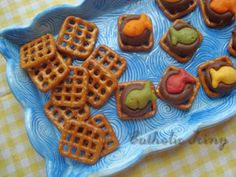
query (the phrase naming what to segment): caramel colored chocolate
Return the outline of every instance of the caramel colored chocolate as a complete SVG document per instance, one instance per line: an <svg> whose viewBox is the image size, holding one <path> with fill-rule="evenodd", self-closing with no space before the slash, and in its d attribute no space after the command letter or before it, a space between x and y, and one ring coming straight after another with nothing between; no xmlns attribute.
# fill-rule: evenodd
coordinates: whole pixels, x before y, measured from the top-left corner
<svg viewBox="0 0 236 177"><path fill-rule="evenodd" d="M236 27L235 27L232 33L232 46L235 51L236 49Z"/></svg>
<svg viewBox="0 0 236 177"><path fill-rule="evenodd" d="M160 0L163 5L171 14L175 14L182 11L186 10L191 5L192 1L193 0L180 0L176 2L169 2L165 0Z"/></svg>
<svg viewBox="0 0 236 177"><path fill-rule="evenodd" d="M200 40L200 36L198 36L198 38L193 44L187 45L179 43L177 45L173 45L170 38L170 33L168 32L167 36L165 41L164 41L166 44L170 49L172 51L176 54L181 57L191 57L195 51L196 51L199 46L201 42ZM190 24L186 23L177 23L173 25L174 28L179 31L180 30L187 27L189 28L193 28Z"/></svg>
<svg viewBox="0 0 236 177"><path fill-rule="evenodd" d="M123 44L128 45L137 46L144 45L148 45L150 35L150 31L147 29L145 29L144 33L142 35L134 37L130 37L124 34L123 31L124 26L131 20L136 20L140 18L140 15L130 15L126 17L122 22L120 26L120 36L123 43Z"/></svg>
<svg viewBox="0 0 236 177"><path fill-rule="evenodd" d="M235 17L235 15L234 14L230 12L225 12L227 13L220 14L211 9L210 6L211 0L203 0L204 2L204 6L206 14L210 22L214 23L218 26L223 27L228 25L232 23Z"/></svg>
<svg viewBox="0 0 236 177"><path fill-rule="evenodd" d="M168 93L167 88L167 84L166 86L167 80L170 76L180 73L179 72L175 70L171 70L165 74L162 78L162 82L161 80L160 85L159 91L163 98L170 103L176 105L183 104L187 102L192 97L194 88L193 84L186 84L184 89L181 93L175 94Z"/></svg>
<svg viewBox="0 0 236 177"><path fill-rule="evenodd" d="M140 109L134 110L129 108L125 103L126 98L129 93L133 90L140 90L144 88L144 85L142 84L133 84L128 86L122 91L120 100L121 102L121 108L122 112L130 116L131 117L137 117L142 116L148 112L152 111L152 104L151 102L147 104L147 105L144 109Z"/></svg>
<svg viewBox="0 0 236 177"><path fill-rule="evenodd" d="M224 66L228 66L232 67L233 66L229 64L229 63L221 61L217 62L216 62L209 65L206 70L205 74L205 78L207 86L211 91L219 93L220 96L223 96L230 93L232 90L236 88L236 82L233 84L226 84L222 82L220 82L218 87L217 88L213 88L212 85L212 81L210 73L210 69L212 68L216 70L218 70L222 67Z"/></svg>

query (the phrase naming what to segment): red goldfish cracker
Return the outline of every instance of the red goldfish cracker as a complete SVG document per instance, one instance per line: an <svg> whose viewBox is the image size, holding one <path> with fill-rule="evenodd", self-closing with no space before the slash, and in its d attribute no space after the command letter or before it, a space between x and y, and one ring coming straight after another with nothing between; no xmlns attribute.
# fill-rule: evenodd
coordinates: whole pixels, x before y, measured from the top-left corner
<svg viewBox="0 0 236 177"><path fill-rule="evenodd" d="M184 72L189 75L187 80L185 80L185 83L193 83L194 85L192 96L189 98L187 102L179 104L175 104L167 100L165 96L163 95L161 90L160 90L162 86L160 85L165 84L163 80L165 80L164 78L166 77L169 72L179 72L179 74L174 74L173 77L177 77L175 76L182 78L181 80L183 80L185 78L182 76L186 74L183 74L183 70L181 73L181 69L174 66L169 66L166 70L161 78L161 79L156 89L156 93L159 98L167 102L177 108L183 110L187 110L191 108L194 101L197 95L198 91L200 87L200 83L199 79L188 73ZM167 83L169 78L170 79L173 76L169 76L168 80L167 78ZM169 95L171 93L167 91ZM175 95L177 94L173 94L171 95ZM181 92L183 93L182 89Z"/></svg>
<svg viewBox="0 0 236 177"><path fill-rule="evenodd" d="M148 17L144 14L141 14L139 19L135 20L131 20L124 26L123 33L128 36L133 37L140 36L145 30L146 29L150 30L151 32L152 28L152 23Z"/></svg>
<svg viewBox="0 0 236 177"><path fill-rule="evenodd" d="M236 1L234 0L212 0L210 6L210 8L214 10L215 12L223 14L223 13L230 12L234 14L236 14Z"/></svg>

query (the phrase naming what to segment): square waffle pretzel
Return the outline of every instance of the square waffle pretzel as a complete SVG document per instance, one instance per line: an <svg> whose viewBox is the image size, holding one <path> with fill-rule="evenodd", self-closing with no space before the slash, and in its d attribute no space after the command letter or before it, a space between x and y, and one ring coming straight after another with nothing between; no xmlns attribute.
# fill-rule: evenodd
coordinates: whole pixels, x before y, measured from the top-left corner
<svg viewBox="0 0 236 177"><path fill-rule="evenodd" d="M162 11L165 15L166 16L171 20L173 21L177 19L179 19L184 16L190 13L197 7L197 3L196 0L192 0L190 5L187 9L180 12L178 12L174 14L170 13L165 7L162 3L161 0L156 0L156 2Z"/></svg>
<svg viewBox="0 0 236 177"><path fill-rule="evenodd" d="M109 98L117 86L117 81L116 76L100 64L94 60L86 60L83 64L82 66L84 67L88 70L89 76L88 89L88 93L87 100L88 98L88 103L95 108L100 108Z"/></svg>
<svg viewBox="0 0 236 177"><path fill-rule="evenodd" d="M127 64L126 60L110 48L104 45L99 45L89 57L88 59L92 59L97 61L116 75L116 76L118 80L124 71L125 71Z"/></svg>
<svg viewBox="0 0 236 177"><path fill-rule="evenodd" d="M120 35L121 33L121 29L120 27L124 19L128 17L130 15L123 15L118 18L118 43L120 48L125 51L132 52L142 52L149 51L154 45L154 41L153 28L150 32L150 35L148 43L148 45L146 45L144 44L139 46L127 45L123 43ZM147 16L151 22L152 22L150 17Z"/></svg>
<svg viewBox="0 0 236 177"><path fill-rule="evenodd" d="M229 53L233 56L236 57L236 51L233 47L233 40L231 37L230 42L228 48Z"/></svg>
<svg viewBox="0 0 236 177"><path fill-rule="evenodd" d="M56 56L41 64L36 67L33 67L27 70L29 75L34 83L35 83L39 90L46 92L54 88L58 84L67 76L69 72L69 68L68 67L64 62L62 56L58 53L56 53Z"/></svg>
<svg viewBox="0 0 236 177"><path fill-rule="evenodd" d="M73 119L79 121L84 121L88 119L89 118L90 110L88 105L87 104L82 108L78 109L68 108L70 107L58 106L54 105L50 99L44 107L45 114L46 114L48 119L61 131L63 131L64 127L64 123L65 121Z"/></svg>
<svg viewBox="0 0 236 177"><path fill-rule="evenodd" d="M103 147L101 152L101 156L107 155L108 154L116 149L119 145L119 143L113 129L111 125L108 121L106 117L102 114L97 114L88 120L88 123L97 127L104 131L105 135L105 139Z"/></svg>
<svg viewBox="0 0 236 177"><path fill-rule="evenodd" d="M56 46L54 40L53 35L49 34L46 34L28 43L27 43L20 48L20 63L21 67L25 69L28 68L35 67L41 64L41 63L53 58L56 54Z"/></svg>
<svg viewBox="0 0 236 177"><path fill-rule="evenodd" d="M66 157L68 157L72 159L77 160L83 163L90 164L94 164L99 159L101 151L103 146L104 140L104 132L100 129L93 126L85 122L79 122L74 120L70 120L65 122L65 127L63 131L62 132L61 138L59 144L59 150L60 154Z"/></svg>
<svg viewBox="0 0 236 177"><path fill-rule="evenodd" d="M198 75L203 88L206 93L209 97L213 97L213 98L221 96L219 95L221 94L212 91L208 88L205 78L205 72L208 66L216 62L222 61L227 63L233 66L233 64L229 57L225 56L220 56L222 57L219 57L215 59L208 61L202 64L198 67Z"/></svg>
<svg viewBox="0 0 236 177"><path fill-rule="evenodd" d="M191 59L195 52L190 56L186 57L182 57L174 53L175 52L171 50L168 46L168 45L165 44L165 41L169 32L169 29L163 36L160 41L160 45L162 49L168 53L168 54L179 62L181 63L185 63L189 61ZM192 25L192 28L196 30L198 34L200 43L199 46L202 43L203 37L201 33L195 28ZM176 20L173 24L172 26L174 26L178 23L188 23L183 20Z"/></svg>
<svg viewBox="0 0 236 177"><path fill-rule="evenodd" d="M72 57L66 54L62 53L60 53L64 61L67 65L72 65L73 59Z"/></svg>
<svg viewBox="0 0 236 177"><path fill-rule="evenodd" d="M152 101L152 111L150 112L145 113L142 117L133 116L133 117L129 115L125 114L127 113L122 112L121 106L121 101L120 101L121 99L122 91L128 86L132 84L145 84L146 81L129 81L131 82L126 82L120 83L119 82L118 87L116 91L116 103L117 113L120 119L125 120L140 119L144 119L152 117L156 114L157 107L156 105L156 101ZM155 90L155 88L153 84L152 85L152 89Z"/></svg>
<svg viewBox="0 0 236 177"><path fill-rule="evenodd" d="M56 42L58 50L72 56L78 57L80 59L86 59L91 53L92 52L97 39L98 31L98 29L96 25L80 18L78 17L70 16L65 19L58 36L57 42Z"/></svg>
<svg viewBox="0 0 236 177"><path fill-rule="evenodd" d="M65 78L63 82L62 82L57 86L55 88L52 92L51 99L54 104L58 106L64 106L72 108L81 108L85 105L87 100L88 80L88 74L87 70L82 67L78 66L69 66L69 71L70 69L69 75Z"/></svg>
<svg viewBox="0 0 236 177"><path fill-rule="evenodd" d="M191 108L194 101L197 95L198 91L200 88L200 83L199 79L195 77L189 73L188 74L190 75L195 79L196 83L195 87L194 88L192 97L190 98L188 102L184 104L177 105L171 104L174 106L179 109L183 110L187 110ZM167 74L168 72L172 70L179 71L179 68L178 68L174 66L169 66L164 73L163 76ZM156 89L157 96L164 101L165 101L165 99L159 91L160 87L160 85L158 85ZM162 81L162 78L161 78L159 83L163 82Z"/></svg>

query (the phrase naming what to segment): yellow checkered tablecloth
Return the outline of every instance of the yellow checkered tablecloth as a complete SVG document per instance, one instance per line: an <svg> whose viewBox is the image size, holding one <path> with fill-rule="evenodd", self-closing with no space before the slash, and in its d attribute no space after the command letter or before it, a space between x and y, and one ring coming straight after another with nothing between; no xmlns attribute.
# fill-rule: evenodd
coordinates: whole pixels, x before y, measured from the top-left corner
<svg viewBox="0 0 236 177"><path fill-rule="evenodd" d="M135 176L154 177L158 176L163 177L172 176L187 177L192 176L196 177L201 176L222 176L231 177L236 176L236 119L233 119L221 125L198 133L191 141L187 142L172 150L158 154L153 154L148 156L139 163L130 169L117 175L117 177L128 176ZM33 150L28 140L24 125L24 115L22 109L11 93L8 87L5 75L5 68L6 64L3 58L0 57L0 136L0 177L12 176L27 177L33 176L38 177L46 176L44 162L42 158ZM11 25L21 25L28 24L33 17L42 10L57 4L65 3L65 0L0 0L0 28L4 28ZM75 3L79 0L67 0L67 3ZM215 143L210 141L215 138ZM223 146L221 145L227 143Z"/></svg>

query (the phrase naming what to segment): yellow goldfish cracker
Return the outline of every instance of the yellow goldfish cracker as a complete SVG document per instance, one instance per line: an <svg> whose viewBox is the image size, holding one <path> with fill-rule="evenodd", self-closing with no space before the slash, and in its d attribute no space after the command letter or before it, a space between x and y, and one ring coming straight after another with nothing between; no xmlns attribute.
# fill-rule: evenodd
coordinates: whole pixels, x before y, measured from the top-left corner
<svg viewBox="0 0 236 177"><path fill-rule="evenodd" d="M233 90L236 88L236 71L230 58L226 56L223 56L209 61L200 65L198 69L198 75L199 77L204 90L208 96L213 98L216 97L224 96L228 94Z"/></svg>
<svg viewBox="0 0 236 177"><path fill-rule="evenodd" d="M153 83L149 81L130 81L132 82L120 83L119 82L118 87L116 93L116 97L117 113L120 119L124 120L137 119L143 119L153 117L156 113L157 108L156 105L156 100L155 89Z"/></svg>
<svg viewBox="0 0 236 177"><path fill-rule="evenodd" d="M212 84L213 88L217 88L220 82L222 82L226 84L232 84L236 82L236 70L232 67L228 66L224 66L222 67L218 70L212 69L214 68L210 69L210 73L212 80Z"/></svg>

